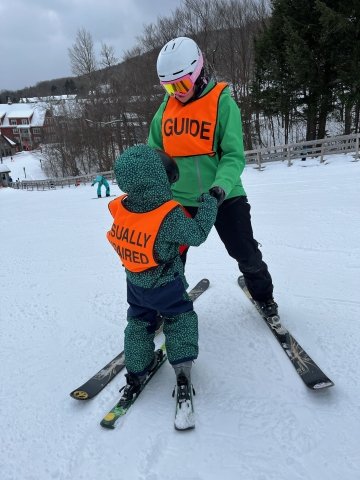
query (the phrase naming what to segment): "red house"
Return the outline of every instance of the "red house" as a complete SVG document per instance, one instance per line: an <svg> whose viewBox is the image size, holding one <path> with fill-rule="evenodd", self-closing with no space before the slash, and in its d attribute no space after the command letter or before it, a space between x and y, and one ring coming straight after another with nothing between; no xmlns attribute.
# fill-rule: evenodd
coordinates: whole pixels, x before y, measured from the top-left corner
<svg viewBox="0 0 360 480"><path fill-rule="evenodd" d="M15 142L19 151L26 150L32 150L38 147L42 140L44 133L51 122L51 116L49 111L44 105L39 103L27 104L22 103L18 104L7 103L9 104L0 104L0 134L10 139Z"/></svg>

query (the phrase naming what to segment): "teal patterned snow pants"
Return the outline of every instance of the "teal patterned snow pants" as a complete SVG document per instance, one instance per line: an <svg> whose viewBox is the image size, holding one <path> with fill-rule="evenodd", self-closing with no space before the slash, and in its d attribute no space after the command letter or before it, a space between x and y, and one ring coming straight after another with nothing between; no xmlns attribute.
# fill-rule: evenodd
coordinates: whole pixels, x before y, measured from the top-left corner
<svg viewBox="0 0 360 480"><path fill-rule="evenodd" d="M127 371L140 375L145 374L154 357L154 339L158 312L164 317L164 325L163 329L165 336L167 354L169 361L172 365L196 359L198 355L198 318L193 308L193 304L187 293L181 278L177 277L176 279L160 287L149 289L136 286L127 280L128 289L127 293L129 306L127 318L128 322L125 332L125 344L124 348Z"/></svg>

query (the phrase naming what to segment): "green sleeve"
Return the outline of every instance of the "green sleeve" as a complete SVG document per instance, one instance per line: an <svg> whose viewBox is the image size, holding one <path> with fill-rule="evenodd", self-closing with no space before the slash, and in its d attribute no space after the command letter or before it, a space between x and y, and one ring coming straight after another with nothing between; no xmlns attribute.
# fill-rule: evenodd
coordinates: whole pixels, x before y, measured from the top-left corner
<svg viewBox="0 0 360 480"><path fill-rule="evenodd" d="M217 203L216 199L208 194L204 194L203 200L200 204L197 213L194 218L187 217L182 208L175 208L166 218L163 224L161 239L176 244L184 244L190 246L198 246L205 241L216 219L217 213Z"/></svg>
<svg viewBox="0 0 360 480"><path fill-rule="evenodd" d="M154 148L163 150L162 133L161 125L163 113L165 108L166 103L164 100L160 106L153 118L150 125L148 140L148 145Z"/></svg>
<svg viewBox="0 0 360 480"><path fill-rule="evenodd" d="M220 152L219 162L215 179L212 186L221 186L228 195L237 183L245 167L245 159L243 143L243 138L241 116L240 110L236 103L231 96L228 87L221 95L219 103L218 130L218 145Z"/></svg>

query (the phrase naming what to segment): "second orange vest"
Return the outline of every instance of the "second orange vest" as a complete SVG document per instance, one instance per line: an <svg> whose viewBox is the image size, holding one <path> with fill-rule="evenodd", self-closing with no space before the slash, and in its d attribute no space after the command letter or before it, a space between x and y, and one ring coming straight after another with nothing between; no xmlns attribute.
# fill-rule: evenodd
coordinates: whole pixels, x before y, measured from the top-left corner
<svg viewBox="0 0 360 480"><path fill-rule="evenodd" d="M109 209L114 219L111 229L107 233L107 238L119 256L121 261L125 268L134 273L142 272L159 265L154 256L154 245L161 225L164 219L169 212L180 204L174 200L170 200L159 207L151 211L143 213L137 213L131 212L123 206L122 201L127 195L122 195L109 203Z"/></svg>
<svg viewBox="0 0 360 480"><path fill-rule="evenodd" d="M220 96L223 90L227 87L226 83L222 82L217 84L206 94L195 101L184 104L172 97L169 98L163 113L162 122L162 137L164 150L171 156L175 157L179 157L203 155L215 155L214 140L218 114L218 105Z"/></svg>

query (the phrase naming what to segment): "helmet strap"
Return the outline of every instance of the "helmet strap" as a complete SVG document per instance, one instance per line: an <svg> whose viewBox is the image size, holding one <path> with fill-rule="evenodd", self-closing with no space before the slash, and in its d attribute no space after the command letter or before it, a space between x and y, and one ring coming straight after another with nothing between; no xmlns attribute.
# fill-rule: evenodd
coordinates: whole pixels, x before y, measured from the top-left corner
<svg viewBox="0 0 360 480"><path fill-rule="evenodd" d="M202 93L207 85L209 80L207 76L205 75L205 71L203 67L201 71L201 72L195 83L195 90L193 98L195 99L199 97Z"/></svg>

